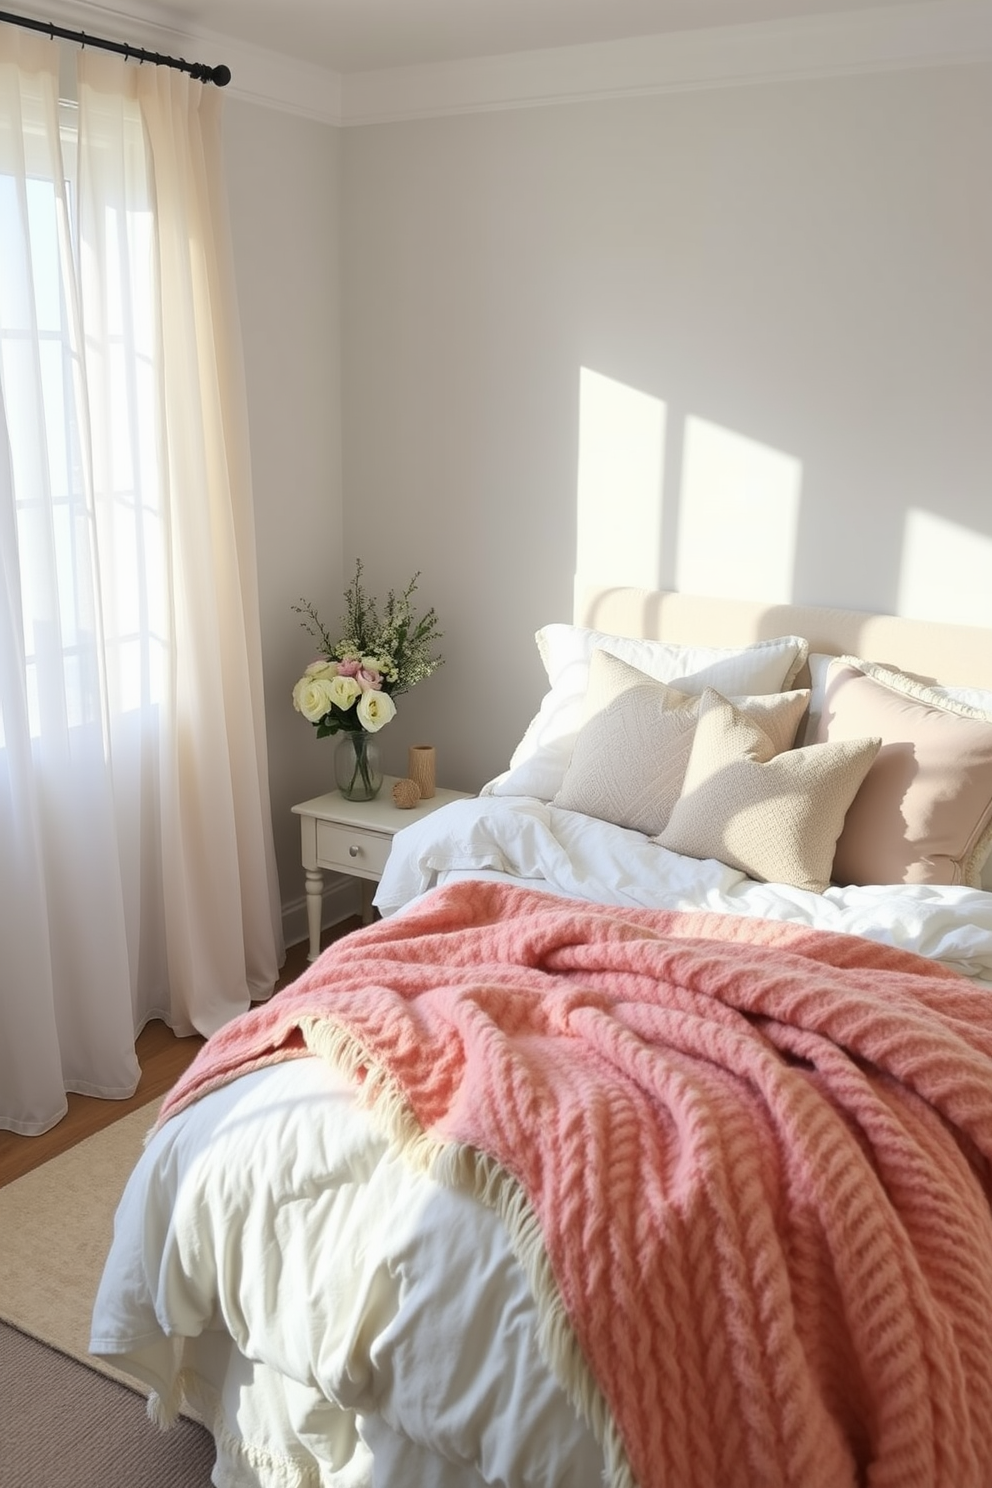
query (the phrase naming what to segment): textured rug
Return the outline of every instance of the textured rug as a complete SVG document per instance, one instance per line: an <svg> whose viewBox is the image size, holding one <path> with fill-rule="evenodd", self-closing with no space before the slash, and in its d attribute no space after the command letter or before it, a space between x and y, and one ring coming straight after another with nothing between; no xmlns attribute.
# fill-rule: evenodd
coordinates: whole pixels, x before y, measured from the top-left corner
<svg viewBox="0 0 992 1488"><path fill-rule="evenodd" d="M157 1101L144 1106L0 1190L0 1483L6 1488L208 1488L215 1452L210 1434L194 1420L182 1418L167 1433L160 1432L149 1422L141 1386L87 1353L92 1305L112 1236L114 1211L159 1107Z"/></svg>
<svg viewBox="0 0 992 1488"><path fill-rule="evenodd" d="M159 1102L151 1102L0 1190L0 1319L115 1379L122 1377L87 1353L93 1300L112 1237L114 1211L157 1112Z"/></svg>
<svg viewBox="0 0 992 1488"><path fill-rule="evenodd" d="M6 1488L152 1488L208 1488L215 1455L213 1440L203 1426L182 1418L167 1432L160 1432L148 1421L142 1396L14 1328L0 1322L0 1480Z"/></svg>

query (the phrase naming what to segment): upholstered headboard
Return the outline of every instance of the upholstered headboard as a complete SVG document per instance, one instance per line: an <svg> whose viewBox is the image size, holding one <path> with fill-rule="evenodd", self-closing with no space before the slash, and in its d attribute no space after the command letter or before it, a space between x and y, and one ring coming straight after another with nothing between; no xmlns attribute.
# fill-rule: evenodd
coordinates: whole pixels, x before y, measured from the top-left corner
<svg viewBox="0 0 992 1488"><path fill-rule="evenodd" d="M806 638L811 653L848 654L895 667L924 681L955 687L962 686L992 689L992 629L827 608L716 598L632 588L593 588L576 585L573 622L592 629L684 644L734 646L790 633ZM802 675L796 685L806 685Z"/></svg>

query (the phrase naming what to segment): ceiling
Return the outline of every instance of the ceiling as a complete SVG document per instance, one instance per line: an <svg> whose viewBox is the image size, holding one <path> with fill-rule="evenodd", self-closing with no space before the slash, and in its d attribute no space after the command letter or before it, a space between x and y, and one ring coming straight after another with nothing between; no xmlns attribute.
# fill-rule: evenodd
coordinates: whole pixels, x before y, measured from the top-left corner
<svg viewBox="0 0 992 1488"><path fill-rule="evenodd" d="M600 43L677 31L706 29L757 22L792 21L814 15L885 9L903 5L905 0L137 0L109 0L111 8L189 33L224 36L343 74L475 58L588 43Z"/></svg>

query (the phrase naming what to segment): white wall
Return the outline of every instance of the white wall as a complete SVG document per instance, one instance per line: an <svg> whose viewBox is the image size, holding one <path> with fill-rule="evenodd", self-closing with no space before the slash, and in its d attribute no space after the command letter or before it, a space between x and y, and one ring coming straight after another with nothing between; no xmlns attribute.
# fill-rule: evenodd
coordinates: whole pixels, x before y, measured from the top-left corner
<svg viewBox="0 0 992 1488"><path fill-rule="evenodd" d="M364 558L371 587L384 589L422 568L422 592L444 621L446 666L407 698L383 739L400 774L409 742L435 742L442 783L473 789L503 766L544 688L531 634L542 622L569 617L577 552L614 580L992 622L992 189L992 78L986 64L564 105L347 129L342 143L344 551Z"/></svg>
<svg viewBox="0 0 992 1488"><path fill-rule="evenodd" d="M389 769L402 774L410 742L436 743L442 783L473 789L502 767L544 690L532 632L546 620L569 617L576 564L614 580L957 618L992 624L992 423L988 411L992 374L992 78L982 65L761 85L341 129L232 98L225 107L225 149L251 422L272 807L282 895L290 936L304 935L298 824L291 805L330 786L330 750L291 708L290 689L312 650L290 605L311 597L333 628L355 556L364 558L370 588L381 593L422 569L421 598L441 612L446 666L404 700L383 739Z"/></svg>
<svg viewBox="0 0 992 1488"><path fill-rule="evenodd" d="M343 587L340 392L339 214L341 134L329 126L231 98L224 107L224 150L239 305L245 354L257 544L271 802L282 902L292 915L287 928L293 939L305 936L299 823L290 806L334 787L327 748L291 707L291 686L312 656L312 647L291 607L301 596L338 601Z"/></svg>

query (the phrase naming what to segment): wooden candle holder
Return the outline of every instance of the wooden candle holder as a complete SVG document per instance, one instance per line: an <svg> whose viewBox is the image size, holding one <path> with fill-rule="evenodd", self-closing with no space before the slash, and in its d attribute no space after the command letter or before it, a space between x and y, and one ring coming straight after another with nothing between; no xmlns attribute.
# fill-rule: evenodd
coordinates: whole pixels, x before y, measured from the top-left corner
<svg viewBox="0 0 992 1488"><path fill-rule="evenodd" d="M431 799L435 794L435 747L428 745L410 746L408 762L408 775L419 787L421 800Z"/></svg>

